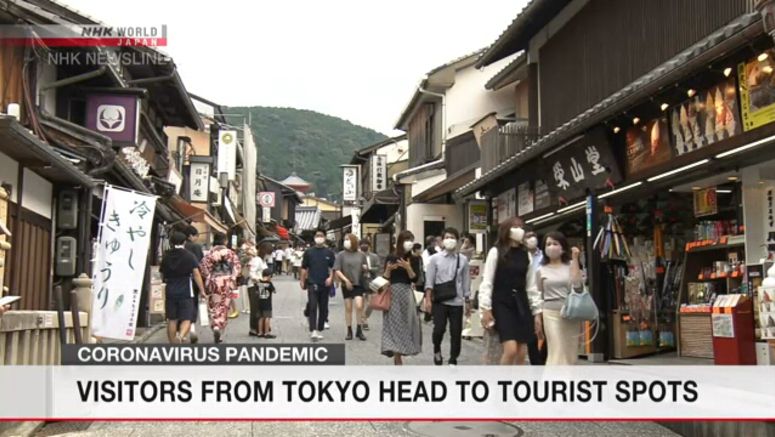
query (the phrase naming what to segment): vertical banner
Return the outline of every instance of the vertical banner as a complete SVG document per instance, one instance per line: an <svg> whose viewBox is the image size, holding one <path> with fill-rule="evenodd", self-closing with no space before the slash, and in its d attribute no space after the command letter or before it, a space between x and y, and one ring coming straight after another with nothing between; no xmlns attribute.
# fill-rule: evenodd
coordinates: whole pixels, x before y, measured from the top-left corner
<svg viewBox="0 0 775 437"><path fill-rule="evenodd" d="M222 173L228 173L228 180L234 180L236 176L236 163L237 141L237 130L220 130L218 138L218 148L217 165L218 177Z"/></svg>
<svg viewBox="0 0 775 437"><path fill-rule="evenodd" d="M108 185L105 190L99 230L99 236L93 271L93 291L92 324L94 336L122 340L132 340L134 337L140 298L147 260L156 203L156 197L144 194L127 191Z"/></svg>
<svg viewBox="0 0 775 437"><path fill-rule="evenodd" d="M343 201L357 201L358 197L359 167L355 165L342 165L343 175Z"/></svg>
<svg viewBox="0 0 775 437"><path fill-rule="evenodd" d="M360 241L361 238L361 223L360 219L361 215L361 208L353 208L351 211L352 224L351 229L351 233L355 235Z"/></svg>
<svg viewBox="0 0 775 437"><path fill-rule="evenodd" d="M486 233L488 227L487 222L487 206L486 202L470 202L468 205L468 218L469 224L468 228L470 233Z"/></svg>
<svg viewBox="0 0 775 437"><path fill-rule="evenodd" d="M271 222L271 207L262 206L262 222L267 224Z"/></svg>
<svg viewBox="0 0 775 437"><path fill-rule="evenodd" d="M376 154L372 156L372 191L376 193L387 189L387 159L385 155Z"/></svg>
<svg viewBox="0 0 775 437"><path fill-rule="evenodd" d="M192 162L190 165L189 190L189 200L193 202L207 202L209 196L210 164L205 162Z"/></svg>

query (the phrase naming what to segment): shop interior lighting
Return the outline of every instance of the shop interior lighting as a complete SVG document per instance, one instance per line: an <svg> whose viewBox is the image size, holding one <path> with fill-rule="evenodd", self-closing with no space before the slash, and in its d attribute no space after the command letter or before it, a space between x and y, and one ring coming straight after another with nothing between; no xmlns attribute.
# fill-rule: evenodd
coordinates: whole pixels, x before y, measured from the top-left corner
<svg viewBox="0 0 775 437"><path fill-rule="evenodd" d="M548 218L555 215L555 212L550 212L550 213L539 216L526 221L527 222L524 223L529 224Z"/></svg>
<svg viewBox="0 0 775 437"><path fill-rule="evenodd" d="M632 121L633 123L633 125L638 125L640 121L640 118L638 117L634 117Z"/></svg>
<svg viewBox="0 0 775 437"><path fill-rule="evenodd" d="M704 159L694 163L669 171L647 179L648 182L651 182L671 176L682 172L705 164L709 162L709 159Z"/></svg>
<svg viewBox="0 0 775 437"><path fill-rule="evenodd" d="M600 195L601 196L598 196L599 199L603 199L633 188L634 188L643 184L643 183L644 182L640 181L614 190Z"/></svg>
<svg viewBox="0 0 775 437"><path fill-rule="evenodd" d="M687 96L690 98L695 96L696 94L696 90L692 89L689 89L687 92Z"/></svg>
<svg viewBox="0 0 775 437"><path fill-rule="evenodd" d="M743 151L750 149L775 140L775 135L758 140L748 144L716 155L715 158L719 159L736 154Z"/></svg>
<svg viewBox="0 0 775 437"><path fill-rule="evenodd" d="M619 133L621 129L620 128L619 126L615 126L613 129L614 134L615 134Z"/></svg>
<svg viewBox="0 0 775 437"><path fill-rule="evenodd" d="M723 73L725 77L729 77L730 76L732 72L732 68L730 67L728 67L723 70Z"/></svg>
<svg viewBox="0 0 775 437"><path fill-rule="evenodd" d="M580 209L578 208L583 207L586 205L586 201L582 201L577 203L557 210L556 212L559 214L573 210Z"/></svg>
<svg viewBox="0 0 775 437"><path fill-rule="evenodd" d="M698 191L702 189L701 187L697 186L693 186L692 189L694 191Z"/></svg>
<svg viewBox="0 0 775 437"><path fill-rule="evenodd" d="M773 72L773 67L768 65L763 67L762 66L762 71L767 74L772 74Z"/></svg>
<svg viewBox="0 0 775 437"><path fill-rule="evenodd" d="M717 188L716 193L725 194L731 194L732 192L732 190L726 189L718 189Z"/></svg>
<svg viewBox="0 0 775 437"><path fill-rule="evenodd" d="M728 182L729 181L735 182L739 179L738 178L737 176L731 176L727 177Z"/></svg>
<svg viewBox="0 0 775 437"><path fill-rule="evenodd" d="M667 103L662 103L660 106L661 111L663 111L663 112L667 110L669 106Z"/></svg>
<svg viewBox="0 0 775 437"><path fill-rule="evenodd" d="M764 61L768 58L768 54L766 52L762 52L757 58L759 62L763 62Z"/></svg>

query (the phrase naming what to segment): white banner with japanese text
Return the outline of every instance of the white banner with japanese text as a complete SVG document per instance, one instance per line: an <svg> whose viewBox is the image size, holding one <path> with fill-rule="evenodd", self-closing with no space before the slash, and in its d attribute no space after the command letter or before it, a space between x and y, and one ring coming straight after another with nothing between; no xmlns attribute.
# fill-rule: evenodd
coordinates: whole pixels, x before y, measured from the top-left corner
<svg viewBox="0 0 775 437"><path fill-rule="evenodd" d="M93 271L93 286L92 325L94 336L98 337L122 340L130 340L134 338L142 286L148 254L156 202L156 196L133 192L107 185L105 189L97 250L96 248Z"/></svg>
<svg viewBox="0 0 775 437"><path fill-rule="evenodd" d="M372 158L372 192L379 192L387 189L387 157L384 155L375 154Z"/></svg>
<svg viewBox="0 0 775 437"><path fill-rule="evenodd" d="M359 166L355 165L342 165L343 175L343 200L353 202L358 200L359 188Z"/></svg>
<svg viewBox="0 0 775 437"><path fill-rule="evenodd" d="M209 197L210 164L205 162L192 162L190 166L189 190L190 196L190 201L195 202L207 202Z"/></svg>
<svg viewBox="0 0 775 437"><path fill-rule="evenodd" d="M217 165L218 177L223 173L228 173L228 180L235 180L236 174L237 130L221 130L219 133L218 148Z"/></svg>

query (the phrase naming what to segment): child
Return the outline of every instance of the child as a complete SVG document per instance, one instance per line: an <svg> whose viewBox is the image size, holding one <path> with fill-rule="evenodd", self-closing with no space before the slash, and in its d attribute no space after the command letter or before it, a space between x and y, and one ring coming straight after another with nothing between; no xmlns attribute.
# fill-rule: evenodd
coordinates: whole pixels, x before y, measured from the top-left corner
<svg viewBox="0 0 775 437"><path fill-rule="evenodd" d="M258 307L259 313L258 330L258 336L260 337L272 339L277 337L271 333L272 301L272 294L276 292L275 288L271 281L273 271L267 268L262 272L262 276L258 284Z"/></svg>

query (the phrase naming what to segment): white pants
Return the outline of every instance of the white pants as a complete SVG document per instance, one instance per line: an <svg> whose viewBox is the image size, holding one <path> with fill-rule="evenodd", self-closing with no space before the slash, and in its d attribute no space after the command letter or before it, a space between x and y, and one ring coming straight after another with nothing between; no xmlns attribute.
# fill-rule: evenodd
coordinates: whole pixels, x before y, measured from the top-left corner
<svg viewBox="0 0 775 437"><path fill-rule="evenodd" d="M543 325L548 349L548 353L546 365L571 365L576 364L578 357L578 347L580 336L580 322L569 320L562 318L559 311L549 310L543 309Z"/></svg>

